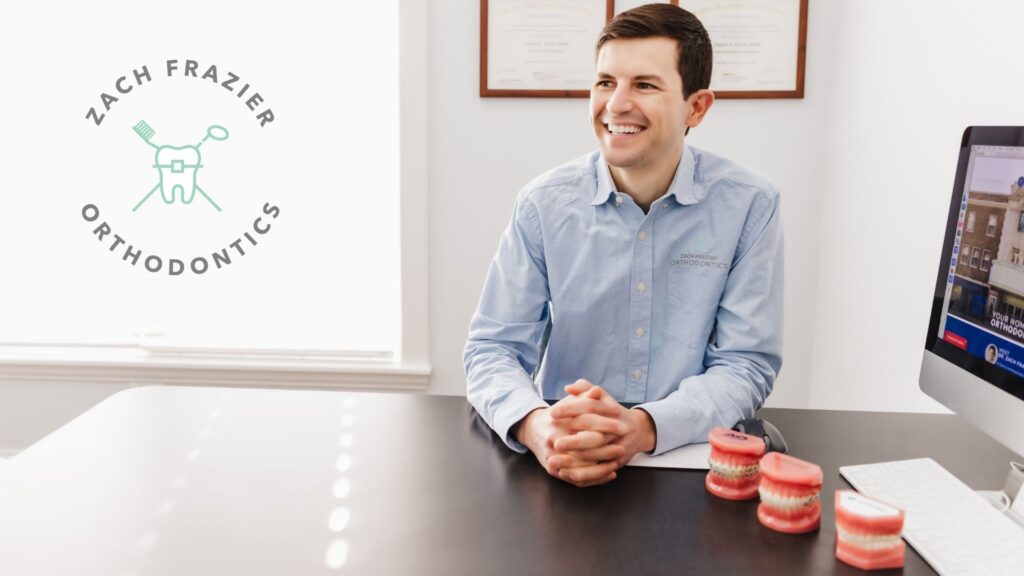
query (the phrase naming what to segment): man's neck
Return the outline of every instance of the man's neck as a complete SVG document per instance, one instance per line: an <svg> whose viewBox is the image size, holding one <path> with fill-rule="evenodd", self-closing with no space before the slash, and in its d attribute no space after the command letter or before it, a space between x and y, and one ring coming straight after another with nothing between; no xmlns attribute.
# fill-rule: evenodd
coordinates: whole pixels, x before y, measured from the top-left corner
<svg viewBox="0 0 1024 576"><path fill-rule="evenodd" d="M648 165L626 168L609 166L612 179L617 189L629 195L640 208L646 213L653 202L665 194L671 184L680 161L681 154L665 155L661 161L661 165Z"/></svg>

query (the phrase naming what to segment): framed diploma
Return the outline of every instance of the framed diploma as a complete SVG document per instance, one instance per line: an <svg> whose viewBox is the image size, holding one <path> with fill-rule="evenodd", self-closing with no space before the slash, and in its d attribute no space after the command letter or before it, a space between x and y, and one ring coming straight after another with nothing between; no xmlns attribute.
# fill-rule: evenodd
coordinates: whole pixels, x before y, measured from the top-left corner
<svg viewBox="0 0 1024 576"><path fill-rule="evenodd" d="M480 97L524 97L587 98L594 74L594 47L603 26L613 15L648 2L642 0L481 0ZM711 87L718 98L803 98L808 0L682 0L681 6L696 15L707 29L713 45L714 57ZM680 5L680 0L667 0L671 4Z"/></svg>
<svg viewBox="0 0 1024 576"><path fill-rule="evenodd" d="M683 0L682 7L696 15L708 31L713 47L714 57L711 87L717 98L803 98L808 0Z"/></svg>
<svg viewBox="0 0 1024 576"><path fill-rule="evenodd" d="M614 14L617 15L623 12L640 6L645 4L656 3L666 3L679 6L679 0L615 0L614 7Z"/></svg>
<svg viewBox="0 0 1024 576"><path fill-rule="evenodd" d="M588 97L594 74L595 54L594 50L600 31L614 13L614 0L481 0L480 97Z"/></svg>

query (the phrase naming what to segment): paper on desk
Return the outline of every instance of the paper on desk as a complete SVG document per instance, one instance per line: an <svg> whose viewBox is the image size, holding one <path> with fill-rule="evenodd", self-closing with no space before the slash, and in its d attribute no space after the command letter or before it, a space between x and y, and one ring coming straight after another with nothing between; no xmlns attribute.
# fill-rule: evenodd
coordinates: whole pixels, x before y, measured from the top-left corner
<svg viewBox="0 0 1024 576"><path fill-rule="evenodd" d="M708 461L710 453L710 445L706 443L699 443L680 447L657 456L652 456L642 453L636 454L626 465L630 466L687 469L698 469L705 470L709 469Z"/></svg>

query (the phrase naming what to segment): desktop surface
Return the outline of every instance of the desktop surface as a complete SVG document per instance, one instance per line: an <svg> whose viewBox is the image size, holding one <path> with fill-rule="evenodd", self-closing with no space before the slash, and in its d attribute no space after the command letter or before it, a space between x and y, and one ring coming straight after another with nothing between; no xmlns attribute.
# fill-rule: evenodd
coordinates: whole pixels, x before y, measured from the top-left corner
<svg viewBox="0 0 1024 576"><path fill-rule="evenodd" d="M548 477L532 457L509 452L461 397L281 390L148 387L118 393L12 459L0 472L0 574L470 574L681 573L856 574L861 572L834 559L833 490L849 486L839 477L838 466L930 456L975 489L1000 489L1013 453L952 416L911 414L765 409L759 415L780 427L793 455L819 464L824 470L822 527L818 532L795 536L772 532L756 522L756 501L730 502L706 493L703 471L627 468L609 485L581 490ZM904 574L930 574L932 570L908 547Z"/></svg>

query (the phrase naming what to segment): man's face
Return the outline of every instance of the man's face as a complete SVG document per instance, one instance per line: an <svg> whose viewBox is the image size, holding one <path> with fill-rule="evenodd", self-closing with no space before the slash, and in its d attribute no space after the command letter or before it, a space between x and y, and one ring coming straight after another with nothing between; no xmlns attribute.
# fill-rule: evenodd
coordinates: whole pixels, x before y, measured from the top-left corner
<svg viewBox="0 0 1024 576"><path fill-rule="evenodd" d="M606 161L610 166L627 169L641 169L652 166L660 166L659 160L666 162L677 161L681 153L690 106L683 97L682 81L677 68L677 45L675 40L663 37L619 39L606 42L599 51L597 62L597 73L590 97L593 127Z"/></svg>

